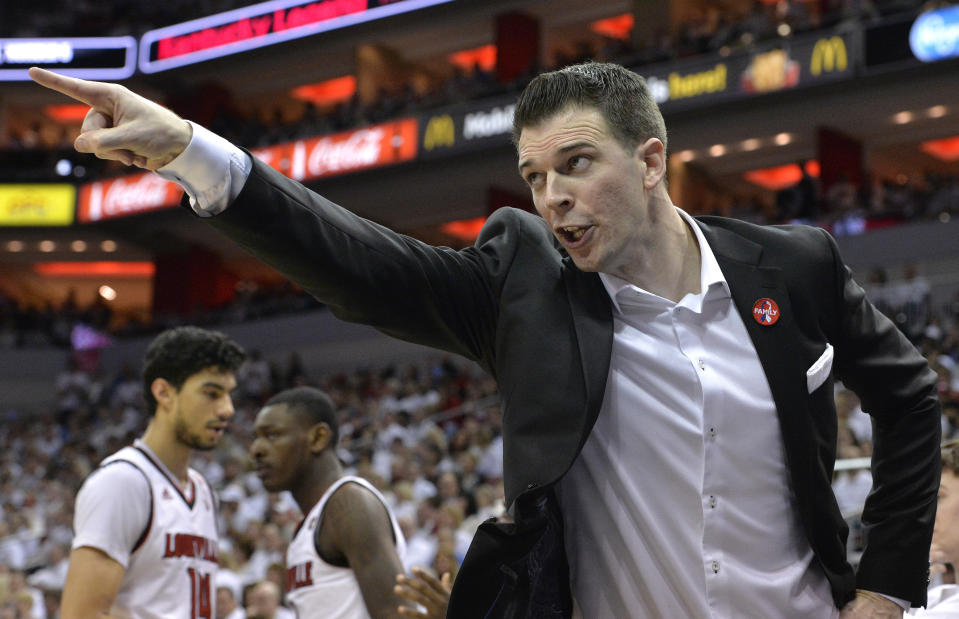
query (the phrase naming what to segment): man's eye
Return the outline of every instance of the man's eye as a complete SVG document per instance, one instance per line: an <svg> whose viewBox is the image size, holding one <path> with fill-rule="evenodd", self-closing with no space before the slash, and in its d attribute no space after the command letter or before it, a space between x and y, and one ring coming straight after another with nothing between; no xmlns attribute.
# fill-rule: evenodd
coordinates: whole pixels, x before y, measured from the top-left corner
<svg viewBox="0 0 959 619"><path fill-rule="evenodd" d="M538 173L532 173L527 176L527 182L531 187L538 183L542 175Z"/></svg>
<svg viewBox="0 0 959 619"><path fill-rule="evenodd" d="M568 164L569 169L581 169L587 166L590 160L586 157L581 155L577 155L570 158Z"/></svg>

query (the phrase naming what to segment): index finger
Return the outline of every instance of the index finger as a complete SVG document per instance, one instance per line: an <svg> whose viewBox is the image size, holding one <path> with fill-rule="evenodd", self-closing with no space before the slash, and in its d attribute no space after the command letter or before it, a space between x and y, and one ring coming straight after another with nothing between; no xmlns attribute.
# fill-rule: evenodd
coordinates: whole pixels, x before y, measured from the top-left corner
<svg viewBox="0 0 959 619"><path fill-rule="evenodd" d="M59 74L37 67L30 67L29 76L37 83L43 86L59 92L88 105L92 107L111 107L111 86L107 83L88 81Z"/></svg>

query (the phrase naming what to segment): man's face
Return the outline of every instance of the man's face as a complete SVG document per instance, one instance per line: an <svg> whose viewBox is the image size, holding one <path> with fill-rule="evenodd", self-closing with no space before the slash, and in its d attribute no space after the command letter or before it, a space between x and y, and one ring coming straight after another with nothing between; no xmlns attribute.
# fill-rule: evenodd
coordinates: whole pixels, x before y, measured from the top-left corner
<svg viewBox="0 0 959 619"><path fill-rule="evenodd" d="M554 234L579 268L584 271L601 271L616 275L623 272L623 266L641 260L650 228L648 205L649 190L643 185L647 168L645 153L650 140L630 152L616 139L600 112L594 108L573 107L565 110L537 125L523 129L518 144L520 173L530 188L536 210L550 226Z"/></svg>
<svg viewBox="0 0 959 619"><path fill-rule="evenodd" d="M300 471L312 458L309 446L308 431L285 403L264 407L258 414L254 423L254 437L249 449L249 454L254 463L257 473L266 489L272 492L287 490L292 488Z"/></svg>
<svg viewBox="0 0 959 619"><path fill-rule="evenodd" d="M207 368L189 377L177 392L174 414L174 431L179 442L196 450L209 450L214 448L223 435L234 412L231 393L236 388L236 380L232 372L221 372L214 368Z"/></svg>
<svg viewBox="0 0 959 619"><path fill-rule="evenodd" d="M952 562L959 561L959 478L949 470L943 470L938 497L938 503L933 535L933 542L945 555Z"/></svg>
<svg viewBox="0 0 959 619"><path fill-rule="evenodd" d="M279 605L278 595L275 591L266 587L259 585L249 592L249 604L248 615L263 617L272 619L274 617Z"/></svg>
<svg viewBox="0 0 959 619"><path fill-rule="evenodd" d="M216 593L216 613L217 619L223 619L234 610L236 606L233 594L230 590L224 587L218 587Z"/></svg>

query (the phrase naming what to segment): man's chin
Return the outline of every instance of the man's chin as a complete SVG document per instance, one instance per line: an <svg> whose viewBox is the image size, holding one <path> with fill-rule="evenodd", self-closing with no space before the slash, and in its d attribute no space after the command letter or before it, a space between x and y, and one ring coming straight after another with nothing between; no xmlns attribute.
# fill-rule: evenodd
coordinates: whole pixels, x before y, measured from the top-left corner
<svg viewBox="0 0 959 619"><path fill-rule="evenodd" d="M219 441L218 438L214 438L206 439L198 437L192 437L191 440L185 443L192 449L198 451L211 451L217 447Z"/></svg>

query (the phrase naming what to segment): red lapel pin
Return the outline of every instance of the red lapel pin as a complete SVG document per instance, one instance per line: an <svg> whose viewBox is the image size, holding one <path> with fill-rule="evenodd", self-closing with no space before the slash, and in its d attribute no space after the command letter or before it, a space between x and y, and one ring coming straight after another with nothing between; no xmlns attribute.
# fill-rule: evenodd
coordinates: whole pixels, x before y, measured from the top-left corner
<svg viewBox="0 0 959 619"><path fill-rule="evenodd" d="M761 298L754 303L753 310L753 318L760 324L764 326L770 326L774 324L779 320L780 314L780 310L776 302L769 298Z"/></svg>

